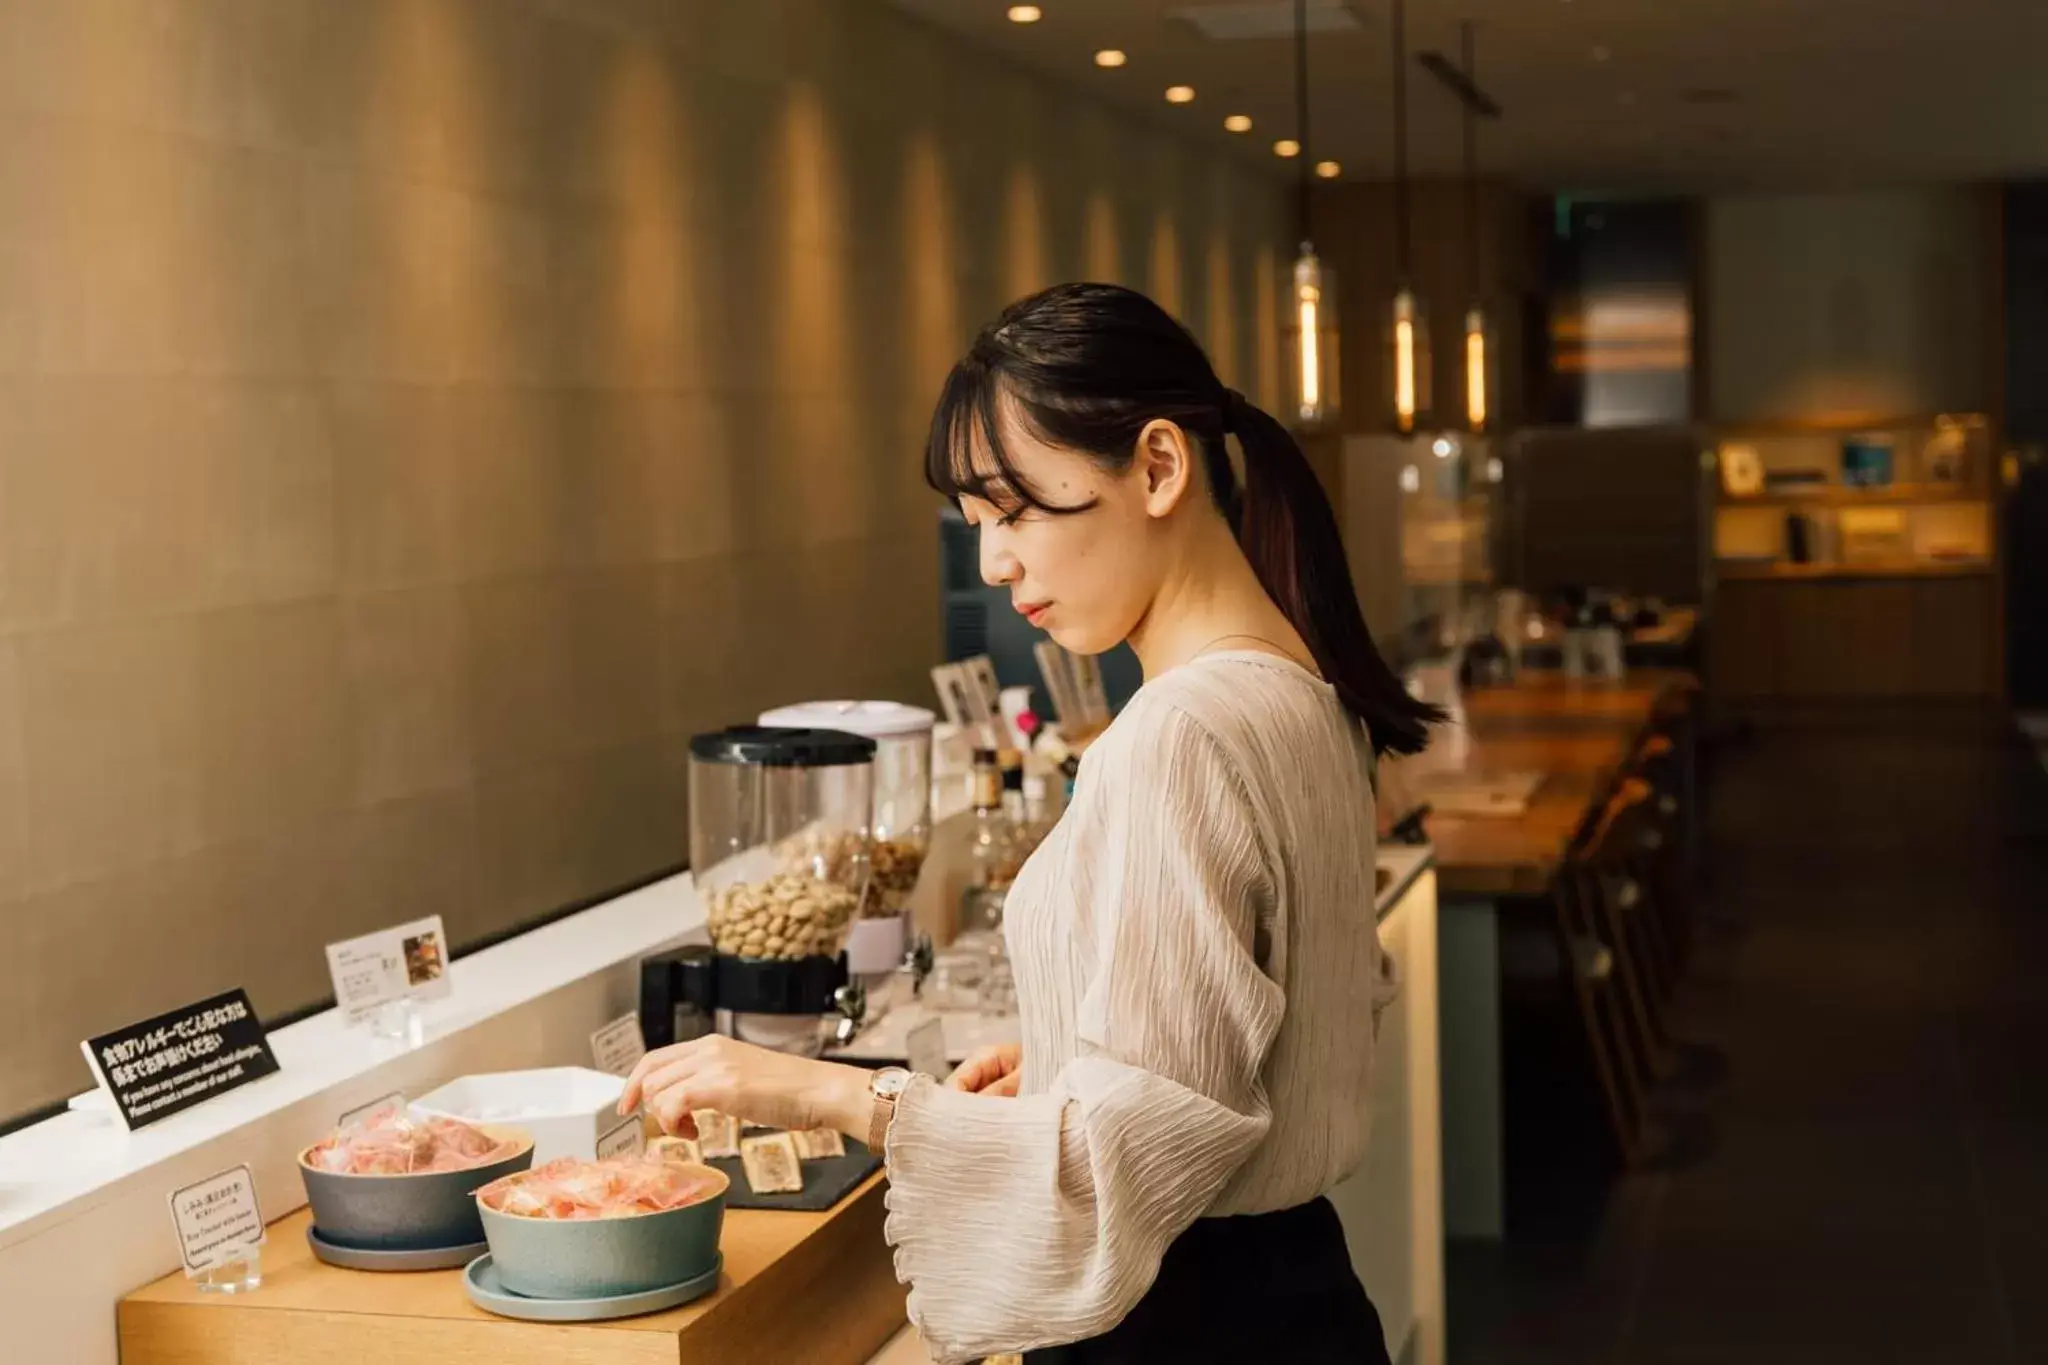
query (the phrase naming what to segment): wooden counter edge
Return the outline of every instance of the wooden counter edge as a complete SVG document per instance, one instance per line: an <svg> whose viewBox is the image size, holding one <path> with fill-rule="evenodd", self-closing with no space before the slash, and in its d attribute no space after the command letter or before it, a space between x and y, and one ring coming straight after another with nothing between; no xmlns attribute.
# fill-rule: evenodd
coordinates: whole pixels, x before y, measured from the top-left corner
<svg viewBox="0 0 2048 1365"><path fill-rule="evenodd" d="M905 1325L907 1289L895 1281L892 1253L883 1240L885 1178L879 1173L843 1200L823 1224L788 1249L742 1287L727 1286L687 1321L670 1328L660 1315L605 1324L555 1325L516 1322L477 1313L464 1302L457 1314L425 1313L405 1308L407 1275L392 1275L394 1306L388 1313L265 1303L260 1289L245 1298L199 1300L185 1293L166 1295L160 1287L176 1275L140 1288L116 1305L122 1365L365 1365L412 1365L728 1365L734 1361L802 1361L810 1365L863 1365Z"/></svg>
<svg viewBox="0 0 2048 1365"><path fill-rule="evenodd" d="M831 1222L775 1262L773 1292L751 1294L713 1311L680 1338L679 1365L730 1365L734 1361L783 1360L830 1365L863 1365L906 1324L908 1288L896 1281L893 1253L884 1240L886 1178L879 1173L853 1194Z"/></svg>

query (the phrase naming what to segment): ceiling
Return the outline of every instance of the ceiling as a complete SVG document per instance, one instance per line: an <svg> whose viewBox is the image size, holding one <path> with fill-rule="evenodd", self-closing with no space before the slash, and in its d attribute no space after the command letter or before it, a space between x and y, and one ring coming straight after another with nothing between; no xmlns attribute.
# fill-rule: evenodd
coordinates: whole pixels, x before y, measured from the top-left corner
<svg viewBox="0 0 2048 1365"><path fill-rule="evenodd" d="M1480 125L1480 167L1535 187L1569 189L1821 188L2048 174L2048 0L1407 0L1408 50L1438 49L1457 61L1460 20L1476 23L1479 85L1505 108L1503 119ZM1216 5L1212 0L1038 0L1044 18L1027 26L1007 21L1008 0L894 0L969 42L1286 173L1270 145L1293 132L1291 0ZM1310 36L1311 157L1338 159L1345 179L1383 178L1392 166L1389 0L1313 0L1311 7L1353 27ZM1413 167L1418 174L1455 174L1459 165L1459 106L1434 78L1408 63ZM1225 19L1279 30L1276 35L1216 41L1189 18L1190 11L1222 8ZM1102 46L1127 51L1125 67L1099 71L1090 58ZM1249 113L1254 130L1236 137L1221 127L1226 113ZM1164 88L1184 82L1197 90L1192 104L1168 105Z"/></svg>

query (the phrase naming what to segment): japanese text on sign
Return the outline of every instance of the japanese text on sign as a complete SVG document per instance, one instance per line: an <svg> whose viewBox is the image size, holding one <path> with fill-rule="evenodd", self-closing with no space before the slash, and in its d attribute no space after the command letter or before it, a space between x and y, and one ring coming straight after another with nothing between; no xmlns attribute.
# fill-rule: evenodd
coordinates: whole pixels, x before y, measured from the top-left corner
<svg viewBox="0 0 2048 1365"><path fill-rule="evenodd" d="M229 1261L246 1248L262 1244L265 1234L252 1171L244 1164L172 1193L169 1201L186 1273L194 1274Z"/></svg>
<svg viewBox="0 0 2048 1365"><path fill-rule="evenodd" d="M131 1129L178 1112L217 1093L278 1071L278 1064L245 993L237 989L84 1042L84 1053Z"/></svg>

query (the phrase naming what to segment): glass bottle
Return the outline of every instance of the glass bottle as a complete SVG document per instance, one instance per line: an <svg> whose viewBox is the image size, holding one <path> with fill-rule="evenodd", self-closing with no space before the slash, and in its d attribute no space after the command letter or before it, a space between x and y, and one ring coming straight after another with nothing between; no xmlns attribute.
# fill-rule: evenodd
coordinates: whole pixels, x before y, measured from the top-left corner
<svg viewBox="0 0 2048 1365"><path fill-rule="evenodd" d="M971 773L971 795L975 824L970 847L970 872L962 919L962 932L1000 929L1003 898L1015 876L1017 864L1015 828L1007 812L1002 772L995 749L976 748Z"/></svg>

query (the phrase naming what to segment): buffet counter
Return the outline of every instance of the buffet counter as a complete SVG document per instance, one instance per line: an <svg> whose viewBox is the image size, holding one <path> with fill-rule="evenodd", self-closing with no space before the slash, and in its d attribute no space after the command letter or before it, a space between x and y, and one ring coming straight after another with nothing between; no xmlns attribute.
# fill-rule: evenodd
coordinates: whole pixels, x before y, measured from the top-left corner
<svg viewBox="0 0 2048 1365"><path fill-rule="evenodd" d="M640 958L701 936L701 913L689 876L680 874L453 963L451 996L422 1005L423 1042L376 1039L327 1012L273 1032L280 1073L139 1132L126 1132L95 1091L76 1099L69 1112L0 1140L0 1319L9 1324L4 1359L31 1365L373 1361L593 1362L786 1359L860 1365L904 1326L904 1295L881 1234L883 1181L874 1177L825 1214L728 1210L721 1245L726 1260L716 1293L668 1313L582 1326L522 1323L488 1315L468 1302L459 1271L371 1274L336 1269L311 1257L297 1152L333 1127L337 1115L397 1089L416 1095L456 1074L590 1062L591 1031L634 1007ZM243 1162L250 1166L269 1227L261 1288L239 1295L202 1294L184 1277L165 1199L170 1191Z"/></svg>
<svg viewBox="0 0 2048 1365"><path fill-rule="evenodd" d="M668 1312L581 1325L512 1322L474 1307L465 1295L460 1269L409 1274L368 1274L338 1269L314 1259L304 1239L310 1217L302 1210L271 1226L262 1287L252 1295L203 1295L176 1272L123 1299L118 1316L122 1365L363 1365L570 1365L692 1365L696 1362L799 1361L821 1365L862 1365L904 1325L906 1289L897 1284L882 1233L884 1180L877 1174L827 1214L728 1210L720 1243L725 1265L717 1293Z"/></svg>
<svg viewBox="0 0 2048 1365"><path fill-rule="evenodd" d="M480 1072L589 1063L592 1030L633 1008L640 959L702 936L701 916L689 877L678 875L453 963L451 996L421 1005L422 1038L412 1043L375 1038L327 1013L273 1032L281 1072L139 1132L126 1132L97 1092L79 1097L66 1114L0 1139L0 1317L9 1324L5 1358L31 1365L238 1365L277 1362L552 1362L784 1360L848 1364L921 1358L882 1232L884 1182L874 1176L824 1214L728 1209L722 1243L725 1260L715 1293L685 1306L645 1317L576 1325L515 1322L472 1307L456 1270L377 1275L333 1268L310 1255L298 1154L348 1111L395 1090L414 1096L452 1077ZM1385 848L1378 911L1383 932L1401 964L1406 986L1379 1030L1385 1064L1369 1166L1335 1195L1360 1269L1381 1302L1393 1347L1423 1365L1442 1360L1440 1186L1436 1178L1435 889L1428 850ZM259 1288L237 1295L202 1294L184 1277L166 1200L169 1192L246 1163L270 1224Z"/></svg>

